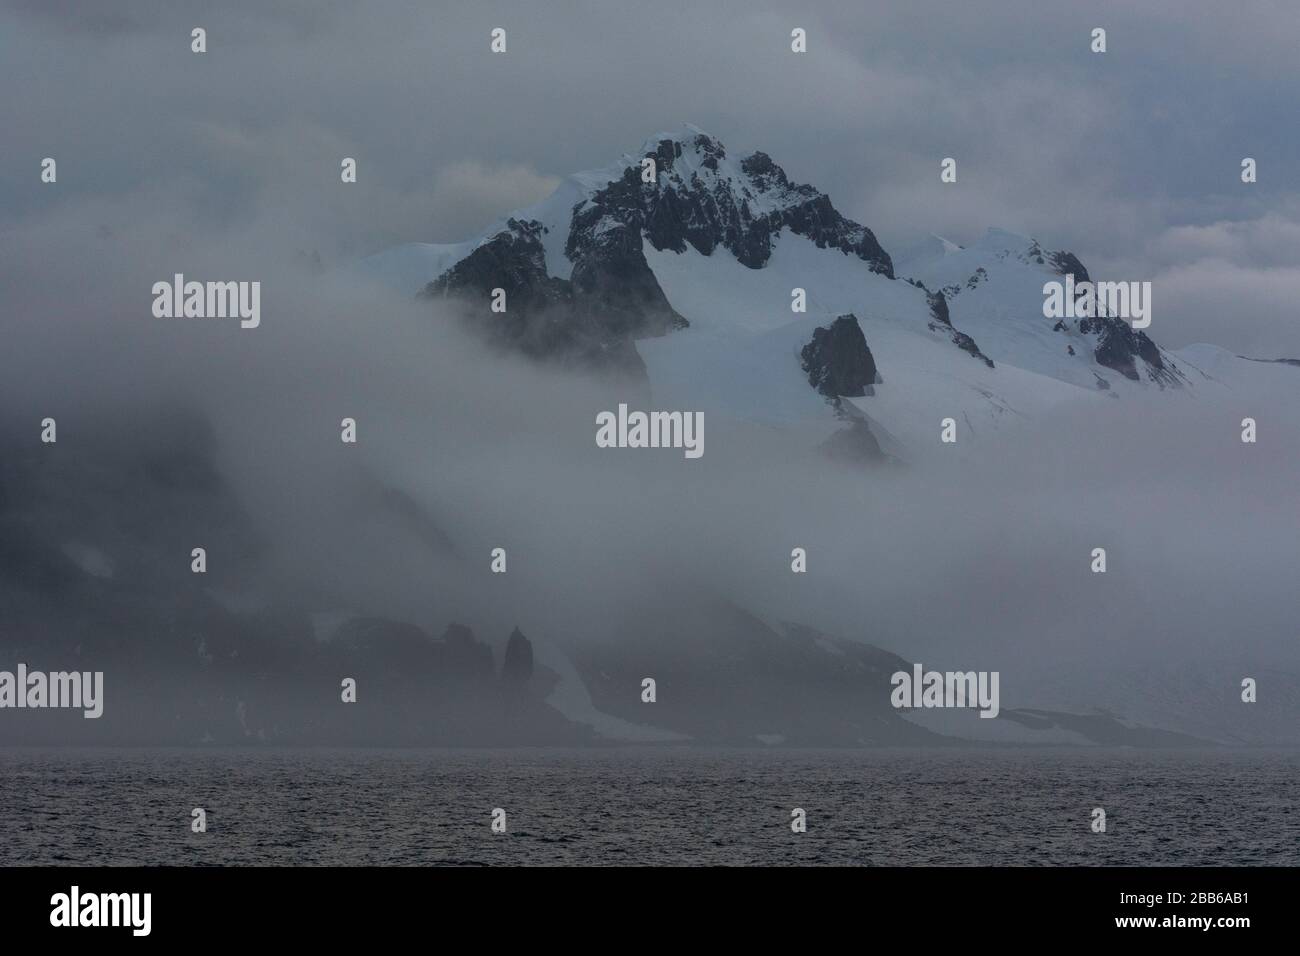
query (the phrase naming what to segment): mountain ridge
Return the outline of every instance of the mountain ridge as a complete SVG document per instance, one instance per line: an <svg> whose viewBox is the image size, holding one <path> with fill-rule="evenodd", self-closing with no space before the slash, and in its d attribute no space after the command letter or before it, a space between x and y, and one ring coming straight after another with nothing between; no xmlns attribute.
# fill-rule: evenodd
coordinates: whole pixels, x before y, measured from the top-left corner
<svg viewBox="0 0 1300 956"><path fill-rule="evenodd" d="M910 458L931 453L941 421L950 418L983 435L1057 404L1077 390L1109 396L1191 387L1173 355L1117 316L1056 320L1043 316L1043 282L1072 274L1081 283L1092 277L1074 254L996 227L965 248L936 235L894 260L868 227L841 214L824 191L794 181L761 149L734 157L718 138L689 123L675 131L655 134L611 165L567 176L549 197L494 222L479 239L451 245L400 247L364 260L362 271L427 298L448 300L473 328L491 340L536 359L608 374L629 374L662 401L695 406L733 419L807 431L808 448L821 448L851 410L855 435L865 426L878 436L892 436ZM818 330L849 314L854 315L886 386L868 395L827 395L804 374L800 358ZM505 291L505 314L493 314L488 302L497 289ZM823 362L852 366L858 356L823 355Z"/></svg>

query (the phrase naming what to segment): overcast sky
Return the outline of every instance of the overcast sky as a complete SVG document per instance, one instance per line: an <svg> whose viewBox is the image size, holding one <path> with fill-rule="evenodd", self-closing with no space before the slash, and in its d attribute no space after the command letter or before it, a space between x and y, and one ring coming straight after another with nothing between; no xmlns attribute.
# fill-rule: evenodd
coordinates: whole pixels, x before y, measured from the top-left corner
<svg viewBox="0 0 1300 956"><path fill-rule="evenodd" d="M318 250L330 264L404 241L450 241L474 236L498 215L544 196L568 172L605 165L659 130L695 122L738 152L762 148L798 180L815 184L896 252L932 231L965 244L994 224L1076 252L1095 274L1155 282L1157 342L1171 346L1206 340L1255 356L1300 356L1300 177L1297 171L1300 19L1291 0L1215 0L932 2L699 3L489 2L227 0L221 4L155 0L8 0L0 13L0 129L0 227L11 262L49 224L76 225L104 239L150 229L179 242L196 232L262 237L266 250ZM338 173L343 155L359 159L359 183L341 190ZM57 186L41 185L38 164L47 155L59 161ZM489 30L500 25L509 33L506 55L489 53ZM788 35L796 25L808 30L808 54L792 55ZM940 184L939 161L958 159L958 184ZM208 53L190 53L190 29L208 30ZM1107 28L1108 53L1090 53L1090 30ZM1258 160L1259 182L1240 183L1240 161Z"/></svg>

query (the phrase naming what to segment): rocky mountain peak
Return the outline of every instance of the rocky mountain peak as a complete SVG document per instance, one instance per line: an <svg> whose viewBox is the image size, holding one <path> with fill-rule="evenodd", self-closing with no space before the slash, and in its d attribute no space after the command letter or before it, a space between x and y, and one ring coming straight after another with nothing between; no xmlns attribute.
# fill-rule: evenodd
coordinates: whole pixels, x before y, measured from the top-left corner
<svg viewBox="0 0 1300 956"><path fill-rule="evenodd" d="M773 240L785 229L809 239L820 248L833 248L863 260L873 271L893 278L893 263L869 229L839 214L827 196L811 186L795 184L765 152L755 152L735 162L718 139L689 124L676 134L661 134L646 141L640 157L628 157L621 173L602 188L596 189L575 206L572 227L565 250L571 260L596 238L627 229L648 239L655 249L684 253L689 247L707 256L722 246L749 268L763 268L771 255ZM654 160L653 179L647 183L645 159Z"/></svg>

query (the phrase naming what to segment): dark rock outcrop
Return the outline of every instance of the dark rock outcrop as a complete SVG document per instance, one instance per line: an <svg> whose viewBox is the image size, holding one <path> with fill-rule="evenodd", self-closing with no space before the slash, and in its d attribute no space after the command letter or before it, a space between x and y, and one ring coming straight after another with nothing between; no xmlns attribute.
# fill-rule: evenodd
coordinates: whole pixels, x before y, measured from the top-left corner
<svg viewBox="0 0 1300 956"><path fill-rule="evenodd" d="M932 330L936 330L936 324L944 328L955 345L972 356L983 361L990 369L995 367L993 361L983 354L972 337L965 333L959 331L952 326L946 297L942 291L932 292L926 290L928 303L934 323L929 324ZM924 290L924 285L915 282Z"/></svg>
<svg viewBox="0 0 1300 956"><path fill-rule="evenodd" d="M995 368L993 361L982 353L972 337L965 333L960 332L954 329L952 332L952 340L958 347L972 356L981 360L990 368Z"/></svg>
<svg viewBox="0 0 1300 956"><path fill-rule="evenodd" d="M1074 254L1066 251L1056 251L1048 254L1049 261L1057 273L1061 275L1073 275L1076 282L1090 282L1091 280L1087 270Z"/></svg>
<svg viewBox="0 0 1300 956"><path fill-rule="evenodd" d="M532 645L517 626L509 636L504 655L501 676L504 683L517 686L526 685L533 675L534 669L534 662Z"/></svg>
<svg viewBox="0 0 1300 956"><path fill-rule="evenodd" d="M864 415L854 405L841 401L846 397L861 397L873 394L873 385L881 383L881 378L856 316L845 313L828 326L814 329L812 339L801 351L801 365L811 384L834 408L838 419L846 423L821 445L821 451L833 460L853 464L879 462L886 458Z"/></svg>
<svg viewBox="0 0 1300 956"><path fill-rule="evenodd" d="M740 161L744 181L719 175L705 175L679 168L685 145L700 157L699 167L716 174L726 151L722 145L701 132L687 142L663 138L646 155L655 160L658 175L653 183L642 182L640 165L629 166L619 178L576 207L566 252L577 263L585 247L611 229L625 229L639 240L643 234L656 250L683 253L690 246L706 256L722 245L748 268L761 268L770 257L773 238L785 228L812 241L820 248L834 248L863 260L874 271L893 278L893 264L870 230L838 213L827 196L810 186L794 184L766 153L756 152Z"/></svg>
<svg viewBox="0 0 1300 956"><path fill-rule="evenodd" d="M829 327L814 328L812 339L801 351L801 364L809 379L810 384L820 393L830 399L845 397L861 397L871 393L871 386L879 382L878 370L856 316L847 314L839 316Z"/></svg>
<svg viewBox="0 0 1300 956"><path fill-rule="evenodd" d="M927 289L927 301L930 308L932 318L939 323L947 327L952 328L950 316L946 298L942 291L930 293ZM923 289L925 289L924 285L917 284Z"/></svg>
<svg viewBox="0 0 1300 956"><path fill-rule="evenodd" d="M1178 386L1184 380L1176 367L1164 361L1161 351L1143 331L1134 329L1123 319L1105 314L1074 320L1074 326L1067 320L1058 320L1052 330L1068 334L1076 329L1081 335L1094 337L1093 357L1097 363L1135 381L1141 381L1139 362L1144 363L1147 378L1160 385ZM1049 264L1058 275L1074 277L1076 302L1084 293L1079 284L1094 283L1087 269L1074 254L1066 251L1044 252L1035 241L1028 254L1037 254L1036 262ZM1107 383L1098 387L1110 387Z"/></svg>
<svg viewBox="0 0 1300 956"><path fill-rule="evenodd" d="M546 228L541 224L510 219L507 227L424 288L425 298L448 297L458 302L472 328L494 344L539 359L604 371L627 372L644 378L644 366L633 344L635 338L660 334L688 323L670 307L640 249L639 238L608 231L576 260L570 281L548 275L541 238ZM492 312L493 289L505 292L505 312Z"/></svg>
<svg viewBox="0 0 1300 956"><path fill-rule="evenodd" d="M495 287L503 289L507 298L507 311L499 314L503 323L521 325L528 313L554 306L572 304L572 291L568 283L548 276L541 238L546 229L540 222L509 219L506 229L481 244L462 260L426 287L425 295L480 293L484 298L484 309L489 307L488 298Z"/></svg>
<svg viewBox="0 0 1300 956"><path fill-rule="evenodd" d="M1077 329L1084 335L1096 334L1097 338L1094 357L1098 364L1111 369L1134 381L1140 381L1137 360L1142 361L1151 380L1163 384L1177 385L1180 379L1171 367L1167 367L1158 348L1143 331L1133 329L1125 320L1110 316L1080 318Z"/></svg>

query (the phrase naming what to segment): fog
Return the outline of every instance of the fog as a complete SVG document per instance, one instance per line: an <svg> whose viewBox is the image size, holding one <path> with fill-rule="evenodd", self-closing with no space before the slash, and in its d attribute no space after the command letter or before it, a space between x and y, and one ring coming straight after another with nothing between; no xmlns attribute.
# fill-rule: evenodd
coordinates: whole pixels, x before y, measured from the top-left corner
<svg viewBox="0 0 1300 956"><path fill-rule="evenodd" d="M514 8L448 16L432 51L399 29L414 13L396 3L364 23L335 6L236 6L200 67L187 58L189 18L142 4L89 20L80 4L15 4L4 15L31 43L9 67L58 50L60 62L83 59L70 86L57 71L29 73L1 115L22 155L2 181L9 202L0 239L0 417L5 528L44 550L92 547L120 570L161 565L187 575L191 547L209 547L209 585L227 604L400 621L435 636L457 621L499 650L513 626L576 657L635 638L638 659L679 665L716 637L707 625L681 633L682 607L732 605L766 622L792 621L934 666L1001 670L1005 708L1027 699L1036 676L1190 662L1220 664L1229 693L1247 667L1290 668L1300 663L1295 631L1300 420L1291 390L1239 392L1219 402L1182 394L1062 406L953 460L868 468L831 464L785 433L708 414L704 455L596 448L596 414L643 395L641 383L598 380L491 352L439 306L366 283L348 265L360 255L400 241L468 238L508 208L543 196L564 172L602 164L658 129L692 120L771 152L796 178L839 189L846 213L901 240L933 230L975 234L975 222L1041 231L1049 248L1078 240L1117 263L1179 277L1197 337L1279 355L1294 341L1292 316L1269 311L1294 298L1294 270L1250 244L1258 234L1293 239L1290 215L1205 197L1189 236L1186 211L1209 187L1180 171L1157 215L1128 195L1082 226L1068 212L1108 191L1106 178L1083 176L1061 203L1059 181L1009 175L1019 206L998 189L947 206L905 178L937 149L897 104L920 80L898 57L868 69L843 49L814 68L843 78L816 122L841 126L832 139L782 126L800 92L776 77L742 103L726 83L695 103L694 82L712 41L687 38L662 91L591 89L591 69L612 70L623 54L588 37L595 66L528 50L530 42L600 27L548 21ZM154 319L150 287L179 273L190 279L261 281L261 326L242 330L237 319ZM134 463L185 445L190 435L211 455L221 494L156 500L133 484ZM841 168L873 131L844 125L861 98L846 87L879 73L895 106L872 105L874 121L924 158L873 146L877 180ZM497 12L520 22L504 78L491 79L452 29L486 32ZM25 616L0 615L8 650L29 651L48 637L27 604ZM78 608L11 568L7 591L75 615ZM736 22L739 37L788 35L785 21L768 10ZM551 70L558 88L582 93L565 118L528 71ZM149 650L127 630L96 650L100 663ZM361 155L358 188L338 194L338 157ZM1007 117L1003 135L1036 152L1032 123ZM38 183L39 158L59 157L59 185ZM913 23L900 22L919 63L931 60ZM1261 441L1243 445L1239 422L1257 418ZM790 573L791 548L807 549L809 573ZM58 444L39 442L43 418L57 419ZM1089 572L1094 547L1107 548L1107 574ZM357 444L340 442L341 419L357 420ZM1255 35L1224 37L1228 61ZM490 572L492 549L506 549L508 573ZM813 25L844 23L849 14L831 7ZM1231 299L1234 317L1195 309ZM655 408L681 408L672 394L654 393ZM648 40L629 72L646 76ZM278 88L250 65L273 62ZM985 63L1003 90L1016 79ZM1191 340L1171 319L1172 345ZM375 71L344 69L354 56Z"/></svg>
<svg viewBox="0 0 1300 956"><path fill-rule="evenodd" d="M0 372L5 442L19 463L72 454L127 464L211 426L216 467L263 545L254 553L226 552L201 538L212 521L166 511L125 485L93 500L96 524L77 533L91 499L61 501L64 535L100 550L119 568L144 560L121 552L152 546L125 532L131 525L165 526L176 551L148 557L187 572L190 547L207 545L213 586L251 601L410 623L433 635L460 621L498 648L513 626L574 653L591 644L618 647L633 621L652 634L696 601L727 601L769 622L793 621L934 665L1002 671L1005 700L1015 704L1017 677L1103 663L1107 669L1208 660L1235 666L1294 664L1294 588L1300 428L1285 395L1243 394L1221 403L1183 394L1155 394L1147 401L1081 401L979 445L959 463L911 462L873 468L834 465L782 433L709 414L703 458L688 461L679 451L596 448L596 413L641 395L641 383L600 381L489 351L432 302L400 296L341 270L322 275L262 241L273 231L258 223L214 237L190 223L184 248L168 245L169 224L146 221L106 239L70 220L5 245L12 324ZM261 325L244 330L237 319L153 318L150 286L178 271L193 279L257 276L262 283ZM637 647L670 667L690 645L708 649L708 627ZM19 481L6 495L10 519L36 507ZM1241 444L1238 424L1247 414L1260 420L1261 442ZM790 574L790 550L807 549L809 573ZM58 444L41 445L39 422L57 419ZM1090 573L1092 548L1107 548L1108 573ZM357 420L357 444L339 441L344 417ZM508 573L490 572L491 550L506 549ZM654 394L654 408L679 408L671 394Z"/></svg>

